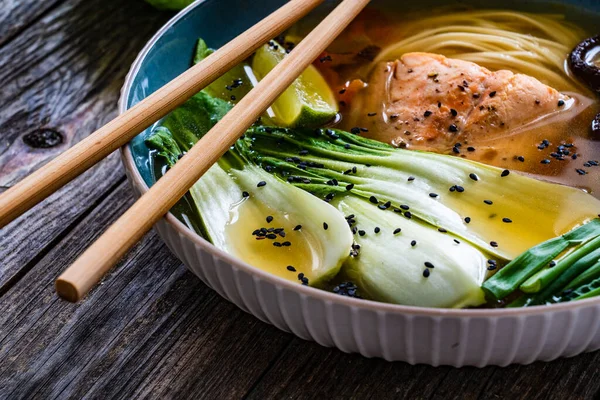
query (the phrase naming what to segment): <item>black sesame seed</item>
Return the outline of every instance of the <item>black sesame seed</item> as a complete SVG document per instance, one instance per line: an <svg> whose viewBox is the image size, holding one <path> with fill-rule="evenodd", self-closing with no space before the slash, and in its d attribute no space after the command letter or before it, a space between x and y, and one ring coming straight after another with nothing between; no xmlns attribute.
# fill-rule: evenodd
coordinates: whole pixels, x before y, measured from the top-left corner
<svg viewBox="0 0 600 400"><path fill-rule="evenodd" d="M466 217L465 219L464 217L464 220L467 224L471 222L471 218L470 217Z"/></svg>
<svg viewBox="0 0 600 400"><path fill-rule="evenodd" d="M457 187L458 186L454 185L450 187L449 190L451 192L452 192L456 191Z"/></svg>
<svg viewBox="0 0 600 400"><path fill-rule="evenodd" d="M563 101L562 99L558 101L558 106L561 107L565 105L564 99Z"/></svg>
<svg viewBox="0 0 600 400"><path fill-rule="evenodd" d="M244 191L243 193L242 191L242 196L245 198L249 197L250 195L248 192Z"/></svg>
<svg viewBox="0 0 600 400"><path fill-rule="evenodd" d="M490 92L489 96L492 98L496 96L497 92L495 91L491 91L493 92Z"/></svg>
<svg viewBox="0 0 600 400"><path fill-rule="evenodd" d="M296 272L296 268L290 265L288 267L287 265L287 270L292 272Z"/></svg>
<svg viewBox="0 0 600 400"><path fill-rule="evenodd" d="M478 181L479 179L477 175L473 173L470 173L469 176L469 178L475 181Z"/></svg>
<svg viewBox="0 0 600 400"><path fill-rule="evenodd" d="M277 235L272 233L268 234L266 236L267 239L276 239L277 237Z"/></svg>
<svg viewBox="0 0 600 400"><path fill-rule="evenodd" d="M415 177L410 176L408 179L409 182L411 182L415 180Z"/></svg>
<svg viewBox="0 0 600 400"><path fill-rule="evenodd" d="M424 117L428 117L432 115L432 112L428 110L426 112L425 110Z"/></svg>
<svg viewBox="0 0 600 400"><path fill-rule="evenodd" d="M324 231L325 230L329 229L328 228L328 225L325 221L323 224Z"/></svg>
<svg viewBox="0 0 600 400"><path fill-rule="evenodd" d="M396 228L393 232L394 236L395 235L401 232L401 228Z"/></svg>
<svg viewBox="0 0 600 400"><path fill-rule="evenodd" d="M581 169L576 169L576 172L580 175L585 175L588 173L585 170Z"/></svg>
<svg viewBox="0 0 600 400"><path fill-rule="evenodd" d="M345 93L347 89L346 88L342 88L344 89L339 90L339 94L344 94Z"/></svg>
<svg viewBox="0 0 600 400"><path fill-rule="evenodd" d="M269 223L273 221L273 217L271 216L267 216L266 218L266 222Z"/></svg>
<svg viewBox="0 0 600 400"><path fill-rule="evenodd" d="M353 189L354 188L354 184L349 184L346 186L346 190L349 191Z"/></svg>
<svg viewBox="0 0 600 400"><path fill-rule="evenodd" d="M412 216L411 212L408 211L404 213L404 216L409 219L413 218L412 217Z"/></svg>
<svg viewBox="0 0 600 400"><path fill-rule="evenodd" d="M286 241L282 243L282 246L288 247L291 246L291 242L287 241Z"/></svg>
<svg viewBox="0 0 600 400"><path fill-rule="evenodd" d="M491 241L490 243L490 247L491 246L495 248L498 247L498 243L494 241Z"/></svg>
<svg viewBox="0 0 600 400"><path fill-rule="evenodd" d="M505 177L509 175L510 173L510 171L505 169L505 170L502 171L501 176L501 177Z"/></svg>
<svg viewBox="0 0 600 400"><path fill-rule="evenodd" d="M264 181L260 181L257 185L257 187L261 187L266 186L267 183Z"/></svg>
<svg viewBox="0 0 600 400"><path fill-rule="evenodd" d="M425 269L423 272L423 277L427 278L430 276L430 272L429 269Z"/></svg>
<svg viewBox="0 0 600 400"><path fill-rule="evenodd" d="M459 243L461 242L456 239L454 239L454 242L457 244L461 244Z"/></svg>
<svg viewBox="0 0 600 400"><path fill-rule="evenodd" d="M380 232L382 230L378 227L376 227L375 226L374 231L376 234Z"/></svg>
<svg viewBox="0 0 600 400"><path fill-rule="evenodd" d="M455 109L451 109L450 111L452 116L456 117L458 114L458 113Z"/></svg>
<svg viewBox="0 0 600 400"><path fill-rule="evenodd" d="M488 205L492 205L493 203L493 201L489 200L484 200L483 202Z"/></svg>
<svg viewBox="0 0 600 400"><path fill-rule="evenodd" d="M433 264L431 262L427 261L423 264L428 268L435 268Z"/></svg>
<svg viewBox="0 0 600 400"><path fill-rule="evenodd" d="M449 131L454 133L458 132L458 128L457 125L453 124L451 124L448 129L449 129Z"/></svg>
<svg viewBox="0 0 600 400"><path fill-rule="evenodd" d="M522 156L518 156L517 159L518 161L523 162L525 161L525 158Z"/></svg>
<svg viewBox="0 0 600 400"><path fill-rule="evenodd" d="M366 114L370 117L377 115L377 113L376 112L373 112Z"/></svg>
<svg viewBox="0 0 600 400"><path fill-rule="evenodd" d="M429 197L433 198L437 198L438 196L439 195L435 193L431 193L430 192Z"/></svg>
<svg viewBox="0 0 600 400"><path fill-rule="evenodd" d="M298 276L298 280L302 280L304 278L305 274L303 273L299 273Z"/></svg>
<svg viewBox="0 0 600 400"><path fill-rule="evenodd" d="M276 247L282 247L282 244L279 242L273 242L273 245Z"/></svg>
<svg viewBox="0 0 600 400"><path fill-rule="evenodd" d="M364 236L365 236L366 232L363 230L359 230L358 233L361 237Z"/></svg>
<svg viewBox="0 0 600 400"><path fill-rule="evenodd" d="M456 187L456 191L460 193L464 192L465 191L464 187L460 186L457 185Z"/></svg>
<svg viewBox="0 0 600 400"><path fill-rule="evenodd" d="M369 199L370 202L374 204L377 204L378 203L378 199L374 196L371 196Z"/></svg>
<svg viewBox="0 0 600 400"><path fill-rule="evenodd" d="M552 260L549 264L549 267L552 268L552 267L556 266L556 261Z"/></svg>
<svg viewBox="0 0 600 400"><path fill-rule="evenodd" d="M447 233L447 230L443 228L438 228L438 231L442 233Z"/></svg>
<svg viewBox="0 0 600 400"><path fill-rule="evenodd" d="M411 245L412 247L416 246L417 242L416 240L412 240L411 243Z"/></svg>
<svg viewBox="0 0 600 400"><path fill-rule="evenodd" d="M359 127L354 127L350 129L350 132L354 134L360 134L360 130L361 131Z"/></svg>
<svg viewBox="0 0 600 400"><path fill-rule="evenodd" d="M544 164L549 164L551 161L548 159L544 159L539 163Z"/></svg>
<svg viewBox="0 0 600 400"><path fill-rule="evenodd" d="M512 220L509 218L504 218L501 220L505 223L512 223Z"/></svg>
<svg viewBox="0 0 600 400"><path fill-rule="evenodd" d="M400 208L404 210L408 210L411 208L407 205L400 205Z"/></svg>
<svg viewBox="0 0 600 400"><path fill-rule="evenodd" d="M296 231L300 230L302 227L302 225L296 225L293 230Z"/></svg>

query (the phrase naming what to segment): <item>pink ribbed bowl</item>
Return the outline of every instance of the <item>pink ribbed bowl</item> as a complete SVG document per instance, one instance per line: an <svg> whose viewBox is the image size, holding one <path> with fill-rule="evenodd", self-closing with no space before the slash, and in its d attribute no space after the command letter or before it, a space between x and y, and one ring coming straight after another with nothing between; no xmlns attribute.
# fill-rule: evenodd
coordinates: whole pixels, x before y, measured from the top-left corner
<svg viewBox="0 0 600 400"><path fill-rule="evenodd" d="M405 361L412 364L466 366L507 365L513 363L527 364L539 360L549 361L561 357L568 357L600 348L600 298L548 306L542 306L519 309L493 309L459 310L410 307L349 298L287 281L251 266L218 249L184 225L169 213L156 226L158 233L170 249L194 274L223 297L261 320L307 340L312 340L324 346L335 347L345 352L359 353L367 357L379 357L392 361ZM204 12L209 12L202 7L212 1L198 1L180 13L161 29L140 53L126 80L120 101L120 113L124 112L131 101L134 83L153 47L177 42L177 28ZM128 178L137 196L147 191L148 187L135 164L131 149L127 144L121 151Z"/></svg>

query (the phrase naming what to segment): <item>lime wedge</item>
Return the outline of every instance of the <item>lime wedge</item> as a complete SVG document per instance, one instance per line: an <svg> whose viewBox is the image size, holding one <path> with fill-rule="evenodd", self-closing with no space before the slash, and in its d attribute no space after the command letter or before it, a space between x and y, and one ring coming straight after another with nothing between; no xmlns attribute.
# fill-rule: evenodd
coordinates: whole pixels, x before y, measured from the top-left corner
<svg viewBox="0 0 600 400"><path fill-rule="evenodd" d="M332 120L338 112L337 102L333 93L324 78L314 66L310 65L276 101L272 106L274 114L274 120L278 125L286 127L313 127L322 125ZM286 55L284 48L272 40L270 43L258 49L253 59L252 68L256 76L260 80L266 76Z"/></svg>

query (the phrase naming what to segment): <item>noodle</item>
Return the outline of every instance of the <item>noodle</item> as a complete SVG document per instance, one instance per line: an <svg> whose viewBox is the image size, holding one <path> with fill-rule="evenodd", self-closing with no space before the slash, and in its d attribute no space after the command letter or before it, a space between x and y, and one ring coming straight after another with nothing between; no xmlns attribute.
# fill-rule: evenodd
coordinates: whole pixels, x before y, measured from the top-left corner
<svg viewBox="0 0 600 400"><path fill-rule="evenodd" d="M374 66L377 62L398 59L405 53L416 52L428 52L441 54L448 57L474 62L491 70L506 69L533 76L544 83L561 91L587 91L575 79L570 76L565 64L566 56L585 34L581 29L565 21L563 15L536 15L518 12L496 11L473 11L448 14L406 23L404 39L384 48L370 66Z"/></svg>

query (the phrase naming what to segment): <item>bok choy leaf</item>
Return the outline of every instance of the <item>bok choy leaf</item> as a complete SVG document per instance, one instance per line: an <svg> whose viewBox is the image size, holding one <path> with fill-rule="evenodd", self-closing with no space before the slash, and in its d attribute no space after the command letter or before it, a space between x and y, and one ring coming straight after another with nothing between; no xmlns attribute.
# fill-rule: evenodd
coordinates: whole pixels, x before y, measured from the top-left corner
<svg viewBox="0 0 600 400"><path fill-rule="evenodd" d="M330 205L304 191L279 180L260 168L251 164L233 148L225 154L190 190L207 238L216 246L251 264L293 281L318 286L336 275L351 249L352 236L344 217ZM173 165L181 155L197 142L231 107L227 102L213 98L205 93L201 93L168 116L146 141L147 145L156 151L157 156L162 157L168 165Z"/></svg>
<svg viewBox="0 0 600 400"><path fill-rule="evenodd" d="M515 173L511 174L497 168L455 157L423 152L402 150L346 132L332 129L302 130L256 127L247 133L244 145L248 147L247 156L256 163L270 168L279 176L322 198L332 197L349 191L376 204L403 210L405 217L415 218L450 233L498 259L511 260L531 247L569 231L574 227L594 218L600 212L600 202L581 190L536 180ZM336 185L327 184L336 181Z"/></svg>

